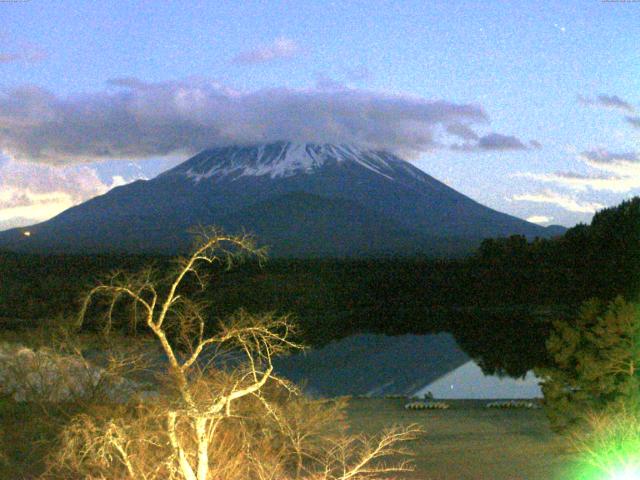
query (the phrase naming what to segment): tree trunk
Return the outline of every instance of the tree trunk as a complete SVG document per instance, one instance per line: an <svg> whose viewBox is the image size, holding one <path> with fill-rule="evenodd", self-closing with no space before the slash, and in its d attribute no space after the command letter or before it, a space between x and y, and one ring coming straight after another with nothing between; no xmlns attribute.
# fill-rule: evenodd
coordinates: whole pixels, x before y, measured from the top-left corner
<svg viewBox="0 0 640 480"><path fill-rule="evenodd" d="M176 412L169 412L168 417L168 432L171 445L178 459L179 467L185 480L198 480L186 456L184 451L180 445L177 435L176 428L177 416Z"/></svg>
<svg viewBox="0 0 640 480"><path fill-rule="evenodd" d="M206 433L206 426L207 418L196 418L195 423L198 446L197 473L197 480L207 480L209 467L208 450L208 441Z"/></svg>

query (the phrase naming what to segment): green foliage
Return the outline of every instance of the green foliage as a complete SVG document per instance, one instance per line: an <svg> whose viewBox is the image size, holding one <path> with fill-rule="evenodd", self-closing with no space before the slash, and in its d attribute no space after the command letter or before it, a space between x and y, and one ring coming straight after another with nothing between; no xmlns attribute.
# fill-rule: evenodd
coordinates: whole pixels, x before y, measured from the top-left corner
<svg viewBox="0 0 640 480"><path fill-rule="evenodd" d="M584 302L575 322L557 321L546 345L553 363L552 367L541 369L536 373L544 379L542 386L547 414L554 428L559 430L578 425L587 415L607 409L633 405L638 403L640 390L640 310L638 305L618 297L608 304L596 299Z"/></svg>
<svg viewBox="0 0 640 480"><path fill-rule="evenodd" d="M552 239L536 239L531 243L521 236L497 239L488 239L483 242L476 256L477 265L476 274L499 292L504 292L513 303L532 303L521 300L527 296L538 299L537 304L559 303L578 304L592 297L610 300L619 295L633 299L640 291L640 197L635 197L617 206L601 210L594 215L590 226L580 224L566 231L563 236ZM482 301L491 300L491 292L486 288L480 290Z"/></svg>
<svg viewBox="0 0 640 480"><path fill-rule="evenodd" d="M636 197L630 200L622 202L619 206L598 211L593 219L588 234L588 238L591 244L588 253L590 255L589 272L597 283L600 298L611 298L618 293L628 298L635 298L640 291L640 197Z"/></svg>

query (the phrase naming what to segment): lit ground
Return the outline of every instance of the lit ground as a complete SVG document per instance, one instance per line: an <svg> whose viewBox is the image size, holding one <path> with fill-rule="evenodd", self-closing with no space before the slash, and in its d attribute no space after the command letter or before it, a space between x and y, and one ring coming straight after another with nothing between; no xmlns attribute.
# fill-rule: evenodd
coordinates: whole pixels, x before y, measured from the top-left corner
<svg viewBox="0 0 640 480"><path fill-rule="evenodd" d="M406 411L403 407L405 401L393 399L352 399L347 413L354 432L378 433L385 425L418 423L425 432L411 447L415 453L416 472L401 478L435 480L572 480L568 454L563 454L563 440L552 433L542 410L496 410L483 408L484 402L451 401L452 409L445 411Z"/></svg>
<svg viewBox="0 0 640 480"><path fill-rule="evenodd" d="M563 453L563 440L553 435L541 410L491 410L482 408L483 402L469 402L451 401L452 409L445 411L404 411L404 400L368 399L352 399L347 410L353 431L377 434L385 425L418 423L426 433L410 445L415 454L416 472L398 477L399 479L426 480L579 480L569 466L569 456ZM41 462L46 452L42 440L50 440L55 433L39 422L29 421L33 412L28 405L0 401L0 432L3 440L0 451L10 458L0 458L0 478L32 478L31 474L42 470Z"/></svg>

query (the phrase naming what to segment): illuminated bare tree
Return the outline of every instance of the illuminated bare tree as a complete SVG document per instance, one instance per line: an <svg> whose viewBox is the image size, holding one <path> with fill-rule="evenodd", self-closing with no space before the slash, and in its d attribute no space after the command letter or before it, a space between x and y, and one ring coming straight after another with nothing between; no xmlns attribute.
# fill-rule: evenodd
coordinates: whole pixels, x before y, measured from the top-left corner
<svg viewBox="0 0 640 480"><path fill-rule="evenodd" d="M167 284L160 288L151 268L133 276L119 272L87 293L78 318L78 327L84 323L92 304L100 298L106 301L105 333L112 329L117 303L127 300L134 308L134 321L144 323L160 346L169 369L155 395L112 406L110 410L78 415L64 432L59 453L54 459L49 474L81 474L86 477L107 478L204 480L213 479L280 479L339 480L373 478L410 469L407 463L380 464L380 459L405 453L397 448L397 444L416 437L416 427L384 431L378 439L345 436L335 426L341 403L311 402L300 396L295 386L273 374L273 357L287 350L301 348L292 338L293 326L289 318L272 314L252 315L242 310L219 324L216 334L205 336L205 304L187 299L183 289L186 277L193 278L204 288L208 282L202 267L208 264L232 264L239 255L251 254L263 259L264 254L248 236L228 236L214 229L202 232L192 255L181 260Z"/></svg>

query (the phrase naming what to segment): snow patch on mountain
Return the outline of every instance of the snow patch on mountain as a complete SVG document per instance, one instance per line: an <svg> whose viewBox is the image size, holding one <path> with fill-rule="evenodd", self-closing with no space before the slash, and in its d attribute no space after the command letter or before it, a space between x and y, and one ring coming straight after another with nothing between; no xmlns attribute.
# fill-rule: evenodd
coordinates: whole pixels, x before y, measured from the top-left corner
<svg viewBox="0 0 640 480"><path fill-rule="evenodd" d="M327 164L353 162L375 173L393 181L398 168L407 171L417 178L416 169L403 160L384 152L365 150L350 145L308 144L285 142L279 142L274 144L259 145L251 147L223 147L205 151L165 174L180 174L186 176L196 182L211 178L236 180L242 177L251 177L268 176L272 178L284 178L300 174L311 174Z"/></svg>

